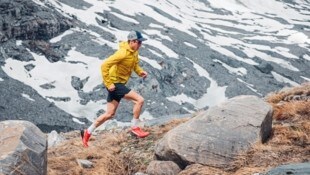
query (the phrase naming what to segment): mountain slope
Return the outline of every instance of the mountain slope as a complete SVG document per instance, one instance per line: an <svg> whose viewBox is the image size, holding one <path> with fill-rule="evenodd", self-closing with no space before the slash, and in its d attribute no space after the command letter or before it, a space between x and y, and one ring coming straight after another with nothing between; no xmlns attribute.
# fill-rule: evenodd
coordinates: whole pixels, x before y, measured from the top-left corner
<svg viewBox="0 0 310 175"><path fill-rule="evenodd" d="M45 124L52 126L47 131L52 129L55 119L69 123L76 129L88 124L105 110L107 95L103 86L99 68L103 60L117 49L119 40L125 40L130 30L140 30L148 40L144 42L140 53L141 65L150 75L144 82L135 75L128 84L131 88L141 93L146 100L142 118L148 119L175 114L191 113L217 104L228 98L243 94L264 96L269 92L287 86L295 86L309 80L310 75L309 32L309 17L310 5L309 1L269 1L227 0L220 2L213 0L206 1L192 0L173 1L165 0L105 1L79 0L74 2L67 0L28 1L36 9L40 9L38 13L26 11L31 17L17 14L24 11L24 7L16 5L27 1L10 2L1 0L2 4L14 4L0 17L7 21L14 21L14 23L4 22L1 28L2 44L0 48L1 69L0 74L0 83L7 90L0 94L1 120L13 117L30 120L37 124L43 124L35 118L39 116L46 119ZM14 97L18 103L36 103L32 106L40 106L41 102L35 99L39 96L43 97L46 104L54 104L58 110L52 115L44 107L21 109L5 101L16 93L15 86L30 98L26 98L18 93ZM23 24L33 23L35 20L41 27L36 37L23 37L13 32L8 32L8 26L19 26L24 31ZM125 126L132 117L132 104L124 101L114 118ZM43 12L56 17L52 19L45 18ZM21 83L8 87L15 79ZM70 29L63 31L65 23ZM70 130L70 128L64 129L55 128L59 131ZM26 88L31 87L36 93ZM53 22L37 22L44 20Z"/></svg>

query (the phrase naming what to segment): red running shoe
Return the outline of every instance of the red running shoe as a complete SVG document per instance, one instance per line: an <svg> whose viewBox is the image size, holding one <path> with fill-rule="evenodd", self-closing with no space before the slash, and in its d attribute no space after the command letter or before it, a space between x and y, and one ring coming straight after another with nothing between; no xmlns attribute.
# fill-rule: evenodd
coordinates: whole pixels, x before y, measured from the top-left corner
<svg viewBox="0 0 310 175"><path fill-rule="evenodd" d="M135 126L131 128L131 132L138 137L141 138L147 137L149 134L149 132L147 132L143 131L140 127Z"/></svg>
<svg viewBox="0 0 310 175"><path fill-rule="evenodd" d="M81 134L83 145L83 146L87 148L88 146L88 142L90 138L91 134L87 131L87 129L83 130L81 130Z"/></svg>

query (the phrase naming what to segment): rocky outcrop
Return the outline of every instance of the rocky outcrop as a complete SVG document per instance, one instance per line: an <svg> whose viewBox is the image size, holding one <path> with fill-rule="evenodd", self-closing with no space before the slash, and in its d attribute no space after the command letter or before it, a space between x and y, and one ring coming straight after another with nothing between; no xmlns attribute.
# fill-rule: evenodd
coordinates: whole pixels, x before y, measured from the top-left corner
<svg viewBox="0 0 310 175"><path fill-rule="evenodd" d="M283 165L275 168L267 172L265 175L298 175L309 175L310 173L310 162L305 162L307 163L299 163Z"/></svg>
<svg viewBox="0 0 310 175"><path fill-rule="evenodd" d="M47 140L45 135L33 124L27 121L8 120L10 121L6 121L0 122L0 174L7 174L16 175L20 174L35 175L46 175L47 171Z"/></svg>
<svg viewBox="0 0 310 175"><path fill-rule="evenodd" d="M70 28L72 26L72 22L68 19L64 17L59 13L45 6L38 5L32 1L24 0L13 1L9 0L0 0L0 42L6 41L12 38L24 40L47 40Z"/></svg>
<svg viewBox="0 0 310 175"><path fill-rule="evenodd" d="M169 160L173 161L183 168L190 164L197 163L214 167L224 168L229 168L231 162L235 160L236 156L241 154L248 150L254 142L258 141L265 142L271 134L272 124L272 110L271 106L258 97L252 96L239 96L229 100L202 113L185 123L169 131L157 144L155 148L155 155L160 160Z"/></svg>

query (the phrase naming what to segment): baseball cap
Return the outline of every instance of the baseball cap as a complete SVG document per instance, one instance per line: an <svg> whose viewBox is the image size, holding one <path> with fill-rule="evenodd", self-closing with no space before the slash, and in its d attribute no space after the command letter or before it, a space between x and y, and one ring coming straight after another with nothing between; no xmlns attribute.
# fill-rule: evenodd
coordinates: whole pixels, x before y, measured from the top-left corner
<svg viewBox="0 0 310 175"><path fill-rule="evenodd" d="M147 40L145 37L144 39L141 33L141 32L136 31L132 31L128 34L127 39L130 40L136 40L143 41Z"/></svg>

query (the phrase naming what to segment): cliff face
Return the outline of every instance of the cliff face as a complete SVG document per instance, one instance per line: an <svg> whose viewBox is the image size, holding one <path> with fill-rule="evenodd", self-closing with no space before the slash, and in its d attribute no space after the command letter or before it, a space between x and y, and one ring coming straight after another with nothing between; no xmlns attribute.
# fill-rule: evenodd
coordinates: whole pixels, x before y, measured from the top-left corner
<svg viewBox="0 0 310 175"><path fill-rule="evenodd" d="M8 0L2 0L0 4L0 42L6 41L12 38L24 40L46 40L51 38L68 29L72 26L72 22L57 12L48 8L49 7L38 5L32 1L24 0L18 0L14 1Z"/></svg>
<svg viewBox="0 0 310 175"><path fill-rule="evenodd" d="M50 62L55 62L60 60L65 55L61 52L55 53L53 50L59 46L51 45L48 40L67 30L73 26L73 20L65 17L61 14L46 5L40 4L40 1L20 0L0 0L0 66L5 66L6 60L11 58L15 60L21 61L26 63L25 70L29 71L37 67L29 62L34 61L34 57L31 55L30 50L37 53L45 55ZM82 125L72 122L73 116L60 109L53 103L43 98L37 91L14 79L7 76L0 67L0 92L1 96L0 101L0 120L18 120L23 119L32 122L45 132L49 132L55 129L65 131L75 129ZM23 95L28 94L30 98L24 98ZM16 44L18 39L22 43Z"/></svg>

